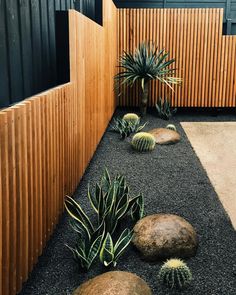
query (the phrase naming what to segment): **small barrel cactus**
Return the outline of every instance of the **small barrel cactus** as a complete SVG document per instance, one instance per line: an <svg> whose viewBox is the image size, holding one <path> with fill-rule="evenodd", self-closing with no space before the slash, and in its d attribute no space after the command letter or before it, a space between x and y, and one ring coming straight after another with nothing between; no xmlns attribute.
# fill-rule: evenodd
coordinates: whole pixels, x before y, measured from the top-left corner
<svg viewBox="0 0 236 295"><path fill-rule="evenodd" d="M139 116L134 113L128 113L123 116L123 120L124 120L133 124L137 124L141 121L140 120Z"/></svg>
<svg viewBox="0 0 236 295"><path fill-rule="evenodd" d="M171 130L176 131L176 128L174 124L168 124L166 127L166 128Z"/></svg>
<svg viewBox="0 0 236 295"><path fill-rule="evenodd" d="M154 136L152 134L145 132L139 132L133 136L131 144L132 144L132 147L138 151L143 152L147 151L151 151L155 148L155 144L156 144Z"/></svg>
<svg viewBox="0 0 236 295"><path fill-rule="evenodd" d="M188 266L187 266L185 262L179 259L170 259L165 262L161 268L158 277L161 283L172 289L174 288L178 289L182 289L190 283L192 279L192 275L190 270Z"/></svg>

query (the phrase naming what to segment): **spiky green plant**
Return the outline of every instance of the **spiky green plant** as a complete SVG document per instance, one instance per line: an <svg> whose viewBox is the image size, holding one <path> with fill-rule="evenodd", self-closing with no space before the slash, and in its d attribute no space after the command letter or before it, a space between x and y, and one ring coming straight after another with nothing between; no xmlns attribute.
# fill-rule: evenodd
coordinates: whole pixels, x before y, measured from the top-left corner
<svg viewBox="0 0 236 295"><path fill-rule="evenodd" d="M161 268L158 277L161 283L172 289L174 288L181 289L188 285L191 281L192 279L192 275L190 270L186 263L179 259L170 259L165 262Z"/></svg>
<svg viewBox="0 0 236 295"><path fill-rule="evenodd" d="M159 98L158 102L156 104L156 109L159 117L164 120L168 120L177 112L177 108L174 108L174 110L171 106L171 103L169 102L167 98L161 99L163 98Z"/></svg>
<svg viewBox="0 0 236 295"><path fill-rule="evenodd" d="M119 67L124 69L114 77L116 81L121 81L121 85L133 86L136 81L141 84L142 93L140 103L141 116L147 115L146 114L148 99L148 90L149 82L153 80L158 80L166 85L173 90L172 84L179 84L182 82L182 78L174 77L176 70L170 67L175 61L175 59L168 59L169 53L163 49L159 51L157 47L152 44L143 42L145 43L141 43L134 53L129 53L124 51L123 55L120 58L120 63Z"/></svg>
<svg viewBox="0 0 236 295"><path fill-rule="evenodd" d="M130 197L129 190L124 176L118 174L112 181L107 169L106 168L102 178L100 184L96 184L96 187L94 193L91 192L90 188L88 188L88 197L93 208L97 215L99 224L104 220L106 232L113 234L117 226L122 219L130 212L132 219L136 220L136 221L144 216L144 202L142 194L132 197Z"/></svg>
<svg viewBox="0 0 236 295"><path fill-rule="evenodd" d="M166 128L171 130L176 131L176 128L174 124L168 124L166 127Z"/></svg>
<svg viewBox="0 0 236 295"><path fill-rule="evenodd" d="M107 234L103 242L100 253L100 261L106 266L113 264L113 266L116 266L119 258L124 252L129 245L132 239L132 231L130 231L127 227L122 233L115 244L110 233L107 233Z"/></svg>
<svg viewBox="0 0 236 295"><path fill-rule="evenodd" d="M152 151L155 147L156 144L154 136L152 134L145 132L139 132L133 136L131 144L134 149L140 152Z"/></svg>
<svg viewBox="0 0 236 295"><path fill-rule="evenodd" d="M75 260L79 262L82 268L88 270L91 266L98 254L100 250L102 241L102 235L98 236L94 241L85 242L84 238L82 236L78 235L78 239L75 248L71 247L68 245L66 245L72 252Z"/></svg>
<svg viewBox="0 0 236 295"><path fill-rule="evenodd" d="M140 123L140 118L137 114L133 113L128 113L124 115L122 119L128 122L131 122L132 124L136 124Z"/></svg>
<svg viewBox="0 0 236 295"><path fill-rule="evenodd" d="M75 259L80 263L82 268L88 270L97 256L100 250L103 238L105 234L105 226L104 222L103 222L95 228L89 218L77 202L72 198L68 196L65 202L65 207L67 211L72 218L70 222L71 227L77 234L77 242L75 247L73 247L66 245L72 252Z"/></svg>
<svg viewBox="0 0 236 295"><path fill-rule="evenodd" d="M76 247L66 246L72 251L74 256L80 263L83 268L89 269L100 251L103 241L108 233L112 236L116 230L117 226L125 216L131 215L131 218L136 221L144 216L144 202L142 194L132 197L129 195L129 188L124 177L119 174L112 180L107 169L105 169L100 182L96 184L94 192L91 192L89 185L88 188L88 197L92 207L95 212L97 217L95 226L91 221L78 202L77 202L72 198L68 196L65 201L65 207L71 218L70 224L72 229L78 234ZM118 258L122 253L114 255L114 261L118 259Z"/></svg>
<svg viewBox="0 0 236 295"><path fill-rule="evenodd" d="M135 121L129 120L122 118L123 119L117 118L116 117L113 121L113 125L111 125L112 130L120 134L122 139L126 138L126 137L130 136L130 134L139 132L146 126L147 122L142 125L140 125L140 120Z"/></svg>

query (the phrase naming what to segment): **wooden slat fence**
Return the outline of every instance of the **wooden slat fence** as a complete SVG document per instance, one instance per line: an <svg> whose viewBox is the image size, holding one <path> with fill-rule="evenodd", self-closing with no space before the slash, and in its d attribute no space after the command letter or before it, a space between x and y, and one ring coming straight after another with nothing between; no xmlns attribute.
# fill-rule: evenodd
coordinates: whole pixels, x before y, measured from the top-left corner
<svg viewBox="0 0 236 295"><path fill-rule="evenodd" d="M70 59L70 82L34 96L0 112L0 285L0 293L6 295L15 295L21 288L56 225L63 210L64 195L73 193L93 154L115 109L116 103L113 90L113 77L116 71L117 54L125 50L133 50L142 40L150 40L169 51L171 57L175 57L177 61L178 75L184 78L184 85L176 89L175 93L169 93L175 106L236 106L236 68L235 64L236 50L236 39L232 36L222 36L222 25L223 11L219 9L135 9L121 10L117 18L117 10L111 0L105 0L103 4L103 28L75 11L69 11ZM127 91L120 99L120 105L138 105L138 88L134 91ZM167 95L167 88L155 83L150 88L151 97L150 104L153 105L158 97ZM117 31L117 19L120 25Z"/></svg>
<svg viewBox="0 0 236 295"><path fill-rule="evenodd" d="M27 278L55 227L62 212L65 195L73 193L89 162L100 140L115 109L115 99L113 91L113 79L117 55L116 23L117 23L116 9L111 0L105 0L103 9L104 27L100 26L76 11L69 11L70 57L71 82L35 96L4 110L0 111L0 251L0 294L13 295L20 291L22 284Z"/></svg>
<svg viewBox="0 0 236 295"><path fill-rule="evenodd" d="M149 41L153 42L160 48L164 48L170 52L170 57L176 59L175 67L178 69L177 75L183 78L185 83L180 87L175 87L175 93L171 92L165 87L156 82L152 83L150 90L150 105L153 106L159 97L171 97L172 105L180 107L236 107L236 36L222 36L223 9L119 9L119 47L118 52L120 56L123 50L132 52L142 41ZM134 89L127 90L123 90L123 94L118 101L121 106L136 106L139 104L138 97L139 88L134 86Z"/></svg>

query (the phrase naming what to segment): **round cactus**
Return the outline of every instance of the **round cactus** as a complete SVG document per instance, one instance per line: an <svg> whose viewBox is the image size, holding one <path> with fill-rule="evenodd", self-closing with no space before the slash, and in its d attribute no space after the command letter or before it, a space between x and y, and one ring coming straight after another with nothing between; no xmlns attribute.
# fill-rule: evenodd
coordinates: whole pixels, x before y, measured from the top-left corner
<svg viewBox="0 0 236 295"><path fill-rule="evenodd" d="M175 125L171 124L168 124L166 127L166 128L171 130L176 131L176 129Z"/></svg>
<svg viewBox="0 0 236 295"><path fill-rule="evenodd" d="M148 151L152 151L155 147L155 139L153 135L149 133L145 132L139 132L133 136L131 144L132 144L132 147L138 151L143 152Z"/></svg>
<svg viewBox="0 0 236 295"><path fill-rule="evenodd" d="M137 124L141 121L140 120L139 116L134 113L128 113L123 116L123 120L124 120L133 124Z"/></svg>
<svg viewBox="0 0 236 295"><path fill-rule="evenodd" d="M179 259L171 259L166 261L161 268L158 277L161 283L172 289L174 288L179 289L181 289L188 285L192 279L192 275L190 270L186 263Z"/></svg>

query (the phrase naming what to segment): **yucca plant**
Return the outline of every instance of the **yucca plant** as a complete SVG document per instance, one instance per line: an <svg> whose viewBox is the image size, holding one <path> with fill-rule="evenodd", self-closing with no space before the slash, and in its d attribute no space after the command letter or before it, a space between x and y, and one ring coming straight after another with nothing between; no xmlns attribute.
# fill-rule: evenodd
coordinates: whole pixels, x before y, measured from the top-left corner
<svg viewBox="0 0 236 295"><path fill-rule="evenodd" d="M177 112L177 108L172 108L170 103L167 98L161 99L163 98L159 98L158 102L156 104L156 109L159 117L164 120L168 120Z"/></svg>
<svg viewBox="0 0 236 295"><path fill-rule="evenodd" d="M113 125L111 125L112 130L120 134L121 138L123 139L130 136L132 133L136 133L139 132L146 126L147 122L142 125L140 125L140 120L135 121L127 120L123 118L114 118L113 123Z"/></svg>
<svg viewBox="0 0 236 295"><path fill-rule="evenodd" d="M130 230L126 228L122 233L115 244L110 233L107 233L107 234L103 242L100 253L100 261L106 266L108 266L112 264L114 267L117 265L117 261L129 245L132 239L133 234Z"/></svg>
<svg viewBox="0 0 236 295"><path fill-rule="evenodd" d="M148 90L149 82L153 80L158 80L166 85L173 90L172 84L179 84L182 82L181 78L174 77L176 70L170 67L175 61L175 59L168 59L169 53L163 49L159 51L157 47L154 46L154 44L145 43L141 43L134 53L129 53L124 51L123 55L120 58L120 63L119 67L124 70L120 72L115 76L115 80L121 82L121 86L124 85L129 86L133 86L135 82L139 82L141 86L142 92L140 103L140 110L142 116L146 115L147 106L148 100Z"/></svg>

